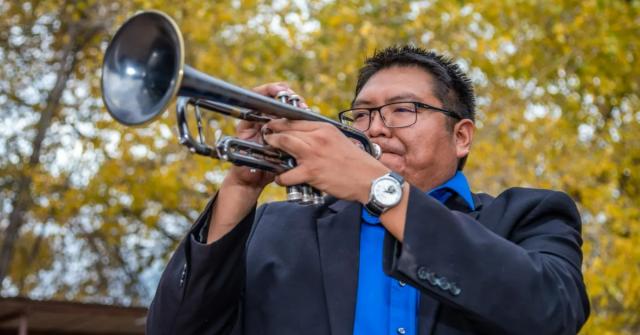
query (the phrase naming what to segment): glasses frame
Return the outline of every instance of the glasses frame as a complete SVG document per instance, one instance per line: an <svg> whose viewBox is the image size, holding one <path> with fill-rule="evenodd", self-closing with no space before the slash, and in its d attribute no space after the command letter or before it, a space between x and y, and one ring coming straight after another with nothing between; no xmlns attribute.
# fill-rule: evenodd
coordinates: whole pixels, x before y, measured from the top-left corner
<svg viewBox="0 0 640 335"><path fill-rule="evenodd" d="M361 107L348 109L340 112L338 114L339 119L341 123L345 124L344 119L344 115L348 112L355 110L367 110L369 113L369 119L368 126L364 129L359 131L367 131L370 127L372 122L373 116L373 112L377 111L384 125L388 128L404 128L409 127L413 125L417 122L417 113L419 108L430 110L434 110L443 114L449 117L459 120L464 119L456 113L447 110L424 103L416 101L398 101L375 107ZM381 112L381 109L387 106L402 103L410 103L414 105L414 120L411 124L402 126L389 126Z"/></svg>

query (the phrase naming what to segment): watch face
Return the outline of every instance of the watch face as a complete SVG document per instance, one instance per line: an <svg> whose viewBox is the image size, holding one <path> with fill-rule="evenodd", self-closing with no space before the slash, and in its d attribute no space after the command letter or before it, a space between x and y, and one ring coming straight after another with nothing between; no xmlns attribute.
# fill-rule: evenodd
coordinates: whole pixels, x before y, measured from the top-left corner
<svg viewBox="0 0 640 335"><path fill-rule="evenodd" d="M373 192L376 202L386 207L395 205L399 202L402 195L399 183L395 179L389 178L384 178L377 181L374 186Z"/></svg>

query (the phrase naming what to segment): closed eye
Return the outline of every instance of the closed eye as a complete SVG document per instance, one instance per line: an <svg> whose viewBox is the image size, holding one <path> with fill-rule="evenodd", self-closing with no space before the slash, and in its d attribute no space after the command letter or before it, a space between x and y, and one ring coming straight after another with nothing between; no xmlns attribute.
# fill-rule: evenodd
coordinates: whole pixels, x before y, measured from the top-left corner
<svg viewBox="0 0 640 335"><path fill-rule="evenodd" d="M414 113L414 109L413 108L403 107L397 107L392 111L395 113Z"/></svg>
<svg viewBox="0 0 640 335"><path fill-rule="evenodd" d="M352 114L354 120L362 119L363 118L368 117L368 111L364 111L364 110L362 111L353 111Z"/></svg>

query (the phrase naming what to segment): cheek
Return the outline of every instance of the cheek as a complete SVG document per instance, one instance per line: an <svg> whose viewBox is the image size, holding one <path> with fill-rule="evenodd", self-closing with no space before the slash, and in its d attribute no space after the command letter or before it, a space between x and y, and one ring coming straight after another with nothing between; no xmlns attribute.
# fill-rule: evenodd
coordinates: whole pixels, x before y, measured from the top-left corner
<svg viewBox="0 0 640 335"><path fill-rule="evenodd" d="M434 158L433 149L428 147L424 147L419 149L413 148L407 152L406 159L406 163L409 169L416 170L421 170L427 168L432 165Z"/></svg>
<svg viewBox="0 0 640 335"><path fill-rule="evenodd" d="M417 139L411 143L407 143L406 148L405 162L408 170L412 170L419 171L431 168L438 165L442 160L446 159L446 152L450 151L449 144L441 138L427 137L429 138Z"/></svg>

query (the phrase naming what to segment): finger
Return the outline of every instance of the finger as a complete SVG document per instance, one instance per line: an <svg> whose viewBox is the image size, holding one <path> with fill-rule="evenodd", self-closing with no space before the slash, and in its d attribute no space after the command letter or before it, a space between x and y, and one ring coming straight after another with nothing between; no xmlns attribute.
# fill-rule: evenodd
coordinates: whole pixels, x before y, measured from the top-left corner
<svg viewBox="0 0 640 335"><path fill-rule="evenodd" d="M276 96L278 92L285 91L292 91L288 84L284 82L276 82L272 83L269 83L258 86L251 90L259 94L272 97Z"/></svg>
<svg viewBox="0 0 640 335"><path fill-rule="evenodd" d="M264 135L264 140L271 146L286 152L292 156L297 159L302 154L311 148L308 144L301 139L295 136L289 134L277 133L273 133Z"/></svg>
<svg viewBox="0 0 640 335"><path fill-rule="evenodd" d="M275 177L275 181L278 185L283 186L291 186L296 185L303 184L307 183L308 179L307 173L304 169L300 167L295 168L287 171Z"/></svg>
<svg viewBox="0 0 640 335"><path fill-rule="evenodd" d="M253 129L258 130L265 124L261 123L244 120L238 120L238 122L235 128L239 131L247 129Z"/></svg>
<svg viewBox="0 0 640 335"><path fill-rule="evenodd" d="M283 91L291 95L297 95L299 99L298 103L298 107L305 109L310 109L306 102L304 98L296 93L286 82L275 82L273 83L269 83L258 86L253 88L252 91L262 95L273 97L275 98L279 93Z"/></svg>
<svg viewBox="0 0 640 335"><path fill-rule="evenodd" d="M278 134L290 136L294 138L298 139L308 146L306 147L312 148L314 144L314 140L313 136L310 132L302 131L290 130L288 131L282 132L278 133Z"/></svg>
<svg viewBox="0 0 640 335"><path fill-rule="evenodd" d="M299 120L276 119L267 123L266 126L268 129L274 132L282 132L295 130L298 131L313 131L325 126L322 122Z"/></svg>
<svg viewBox="0 0 640 335"><path fill-rule="evenodd" d="M256 136L259 132L262 125L258 123L241 120L236 127L236 137L243 139L249 139Z"/></svg>
<svg viewBox="0 0 640 335"><path fill-rule="evenodd" d="M352 144L359 148L359 149L364 150L364 146L363 143L356 139L349 137L348 138Z"/></svg>

